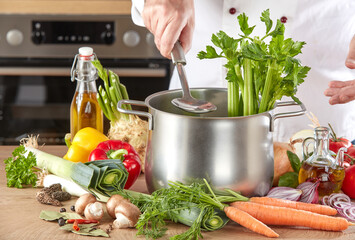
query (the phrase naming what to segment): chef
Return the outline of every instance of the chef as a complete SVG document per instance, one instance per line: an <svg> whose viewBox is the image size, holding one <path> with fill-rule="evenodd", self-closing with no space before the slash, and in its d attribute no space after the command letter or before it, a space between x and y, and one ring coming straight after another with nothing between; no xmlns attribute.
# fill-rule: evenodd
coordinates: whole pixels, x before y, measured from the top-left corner
<svg viewBox="0 0 355 240"><path fill-rule="evenodd" d="M221 30L225 31L229 36L237 38L240 31L237 16L244 12L249 18L249 26L256 25L252 36L265 36L265 25L260 20L261 12L270 9L270 17L275 23L278 18L285 24L285 37L290 37L295 41L303 41L307 43L297 57L303 65L311 67L305 82L298 87L297 97L304 103L308 112L312 112L318 119L321 125L326 126L330 123L338 135L351 139L355 139L355 101L351 101L354 97L355 81L346 81L355 79L355 53L355 39L351 45L353 53L349 54L349 44L355 33L355 0L349 0L336 1L330 0L194 0L132 0L132 19L136 24L147 27L155 37L155 42L162 55L169 58L174 42L179 39L186 53L186 72L190 87L227 87L227 81L225 80L226 70L222 59L200 60L196 57L199 51L205 51L206 45L212 45L211 36ZM287 141L295 132L309 127L311 123L307 115L279 119L275 121L274 141ZM172 77L170 89L181 88L177 74ZM293 111L298 109L281 107L280 112ZM345 92L352 92L353 96L345 96ZM339 82L330 82L334 80L342 80ZM342 99L338 96L343 92ZM290 100L286 97L281 100ZM348 53L351 58L347 59Z"/></svg>

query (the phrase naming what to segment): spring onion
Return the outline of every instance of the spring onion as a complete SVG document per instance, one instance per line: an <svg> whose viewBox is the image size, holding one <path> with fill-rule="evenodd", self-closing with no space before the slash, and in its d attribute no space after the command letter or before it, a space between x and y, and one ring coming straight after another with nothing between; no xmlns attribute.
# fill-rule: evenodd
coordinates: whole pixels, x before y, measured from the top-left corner
<svg viewBox="0 0 355 240"><path fill-rule="evenodd" d="M127 142L132 145L139 155L142 162L142 171L144 171L144 164L148 134L148 123L137 116L120 113L117 109L117 104L120 100L129 99L128 93L126 88L120 81L118 75L110 70L105 69L97 59L91 63L96 67L99 76L103 82L103 87L101 84L98 89L97 100L104 114L110 121L110 127L108 133L109 138ZM130 110L132 106L128 105L122 105L122 108Z"/></svg>

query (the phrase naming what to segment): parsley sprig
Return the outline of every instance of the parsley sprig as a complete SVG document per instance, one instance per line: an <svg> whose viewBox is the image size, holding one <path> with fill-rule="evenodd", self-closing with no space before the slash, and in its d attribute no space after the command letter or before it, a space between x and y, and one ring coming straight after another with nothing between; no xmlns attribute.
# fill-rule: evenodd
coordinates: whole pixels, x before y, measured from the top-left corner
<svg viewBox="0 0 355 240"><path fill-rule="evenodd" d="M32 185L33 187L36 185L37 177L38 176L34 173L38 170L35 168L36 164L36 159L35 155L31 152L28 153L26 158L25 152L26 153L25 147L21 145L13 150L12 156L4 160L5 164L5 168L7 180L7 186L10 187L22 188L26 185Z"/></svg>

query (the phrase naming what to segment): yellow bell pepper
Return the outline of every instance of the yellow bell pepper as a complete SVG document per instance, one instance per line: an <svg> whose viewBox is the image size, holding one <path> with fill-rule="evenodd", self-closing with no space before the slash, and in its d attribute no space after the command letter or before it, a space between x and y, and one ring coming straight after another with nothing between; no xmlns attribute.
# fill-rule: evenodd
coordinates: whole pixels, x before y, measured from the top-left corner
<svg viewBox="0 0 355 240"><path fill-rule="evenodd" d="M95 129L90 127L87 127L80 130L76 133L66 154L63 158L69 160L73 162L83 162L83 163L87 162L91 151L95 149L99 143L109 140L107 136Z"/></svg>

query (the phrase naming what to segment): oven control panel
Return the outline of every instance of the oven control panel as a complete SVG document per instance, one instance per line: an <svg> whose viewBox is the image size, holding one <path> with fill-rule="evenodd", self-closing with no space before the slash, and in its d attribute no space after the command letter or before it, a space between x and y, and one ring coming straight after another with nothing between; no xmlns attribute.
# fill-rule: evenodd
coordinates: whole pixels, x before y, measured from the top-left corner
<svg viewBox="0 0 355 240"><path fill-rule="evenodd" d="M85 46L92 47L99 58L112 59L163 59L154 42L154 37L146 28L135 25L129 15L54 15L0 14L0 58L72 58L77 52L80 47Z"/></svg>
<svg viewBox="0 0 355 240"><path fill-rule="evenodd" d="M114 43L115 37L115 31L114 22L104 21L100 22L84 21L74 21L76 22L68 21L32 21L32 40L34 44L105 44L109 45Z"/></svg>

